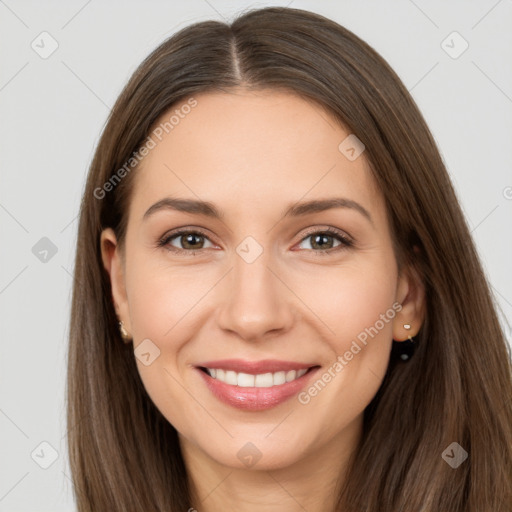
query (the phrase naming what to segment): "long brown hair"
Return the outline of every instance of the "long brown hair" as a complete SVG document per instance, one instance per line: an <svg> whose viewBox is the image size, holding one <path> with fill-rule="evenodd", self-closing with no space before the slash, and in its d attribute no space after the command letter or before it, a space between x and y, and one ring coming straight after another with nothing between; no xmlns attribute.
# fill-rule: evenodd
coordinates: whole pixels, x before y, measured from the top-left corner
<svg viewBox="0 0 512 512"><path fill-rule="evenodd" d="M150 54L131 77L112 110L91 165L81 205L74 276L68 368L67 410L69 455L78 511L186 511L191 505L186 469L180 450L177 433L152 403L139 378L132 347L121 342L112 300L109 278L101 263L100 230L112 226L122 246L125 234L129 201L136 167L119 179L119 171L143 144L156 120L173 105L203 91L228 91L234 87L282 89L316 102L366 145L365 156L385 200L399 265L411 265L422 277L426 291L426 319L417 337L417 351L408 362L392 359L379 391L365 411L363 436L339 497L338 510L374 512L432 511L475 512L511 512L512 506L512 378L510 354L488 284L455 193L432 136L413 99L389 65L364 41L329 19L303 10L273 7L246 12L229 24L213 21L196 23L176 33ZM451 468L441 455L455 441L470 455L457 469Z"/></svg>

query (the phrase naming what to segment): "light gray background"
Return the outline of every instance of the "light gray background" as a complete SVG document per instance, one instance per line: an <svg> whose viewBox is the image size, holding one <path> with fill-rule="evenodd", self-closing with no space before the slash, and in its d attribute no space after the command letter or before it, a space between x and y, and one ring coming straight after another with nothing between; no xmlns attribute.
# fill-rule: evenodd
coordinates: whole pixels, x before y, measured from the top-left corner
<svg viewBox="0 0 512 512"><path fill-rule="evenodd" d="M0 216L1 228L0 303L2 318L0 421L0 511L74 511L66 449L65 394L66 357L70 295L79 202L91 157L111 106L139 62L169 35L192 22L210 19L231 19L234 13L249 6L284 5L311 10L332 18L366 40L391 64L417 101L434 135L454 183L504 319L512 319L512 0L452 1L346 1L238 2L221 0L161 1L86 1L48 2L0 0L0 117L1 165ZM450 57L440 44L455 30L470 44L467 50L457 58ZM59 44L57 51L43 60L30 45L46 30ZM31 250L45 236L57 247L57 253L43 262ZM462 40L447 39L452 53L461 49ZM39 466L51 462L52 453L45 440L59 455L47 470Z"/></svg>

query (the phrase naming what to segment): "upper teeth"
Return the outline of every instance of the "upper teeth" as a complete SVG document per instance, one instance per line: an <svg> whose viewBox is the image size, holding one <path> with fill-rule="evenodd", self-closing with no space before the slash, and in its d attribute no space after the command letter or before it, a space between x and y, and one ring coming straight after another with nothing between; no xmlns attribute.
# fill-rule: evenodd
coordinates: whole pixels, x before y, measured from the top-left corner
<svg viewBox="0 0 512 512"><path fill-rule="evenodd" d="M213 378L221 381L227 384L243 387L269 387L283 384L286 382L290 382L300 377L306 373L307 369L285 371L281 371L273 373L258 374L256 375L219 369L213 369L207 368L209 375Z"/></svg>

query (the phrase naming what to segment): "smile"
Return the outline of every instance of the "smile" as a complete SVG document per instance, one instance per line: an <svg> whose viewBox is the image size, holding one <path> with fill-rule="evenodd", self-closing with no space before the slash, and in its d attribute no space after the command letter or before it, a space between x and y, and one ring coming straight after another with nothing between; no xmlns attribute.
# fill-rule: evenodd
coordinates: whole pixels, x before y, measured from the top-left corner
<svg viewBox="0 0 512 512"><path fill-rule="evenodd" d="M308 370L308 368L298 370L280 371L273 373L250 374L228 370L209 368L204 368L212 378L232 386L266 388L280 385L291 382L304 375Z"/></svg>
<svg viewBox="0 0 512 512"><path fill-rule="evenodd" d="M246 361L238 359L204 362L195 367L210 393L217 399L226 404L239 409L258 411L270 409L288 400L302 390L308 383L314 374L320 369L320 365L313 365L306 363L273 360L255 361Z"/></svg>

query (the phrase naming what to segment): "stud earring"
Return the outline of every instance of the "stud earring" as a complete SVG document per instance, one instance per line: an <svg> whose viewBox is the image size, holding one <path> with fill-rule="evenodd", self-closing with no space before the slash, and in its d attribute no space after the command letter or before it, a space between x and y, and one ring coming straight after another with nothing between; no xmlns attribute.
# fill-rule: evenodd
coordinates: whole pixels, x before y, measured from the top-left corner
<svg viewBox="0 0 512 512"><path fill-rule="evenodd" d="M408 334L408 340L397 342L393 340L393 353L403 361L408 361L413 354L416 347L415 340ZM412 327L407 323L402 325L406 331L410 331Z"/></svg>
<svg viewBox="0 0 512 512"><path fill-rule="evenodd" d="M118 321L120 333L122 338L125 343L129 343L131 340L131 338L129 334L126 330L124 326L122 321Z"/></svg>

